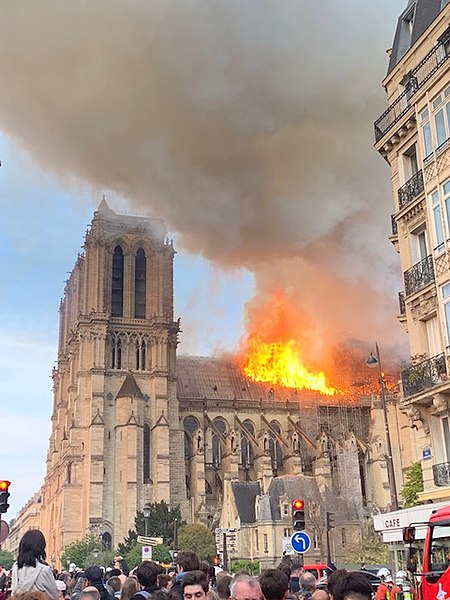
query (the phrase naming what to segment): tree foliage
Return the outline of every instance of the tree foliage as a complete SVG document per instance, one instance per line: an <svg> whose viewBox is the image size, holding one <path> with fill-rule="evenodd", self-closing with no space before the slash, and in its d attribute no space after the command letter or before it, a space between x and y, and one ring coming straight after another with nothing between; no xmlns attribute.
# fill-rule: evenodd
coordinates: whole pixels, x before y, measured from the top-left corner
<svg viewBox="0 0 450 600"><path fill-rule="evenodd" d="M137 535L147 535L151 537L162 537L165 545L173 547L173 540L175 519L177 519L178 527L182 526L186 523L181 519L180 507L171 508L163 501L149 504L150 515L147 521L147 531L146 531L144 515L142 511L138 512L135 518L135 530L128 530L128 535L118 547L119 554L126 555L132 551L137 541Z"/></svg>
<svg viewBox="0 0 450 600"><path fill-rule="evenodd" d="M14 562L14 557L12 553L6 550L0 550L0 564L7 570L9 570L12 566Z"/></svg>
<svg viewBox="0 0 450 600"><path fill-rule="evenodd" d="M190 550L196 553L201 560L211 561L216 552L215 538L213 533L205 526L200 523L192 523L187 525L182 526L179 531L179 551Z"/></svg>
<svg viewBox="0 0 450 600"><path fill-rule="evenodd" d="M231 562L230 572L233 574L242 571L247 571L251 575L257 575L260 570L260 565L259 561L254 561L243 559L233 559Z"/></svg>
<svg viewBox="0 0 450 600"><path fill-rule="evenodd" d="M401 491L401 495L404 500L404 507L406 508L414 506L418 504L418 493L424 491L423 478L423 472L421 463L420 461L413 464L409 467L405 469L405 483L403 488Z"/></svg>
<svg viewBox="0 0 450 600"><path fill-rule="evenodd" d="M111 564L114 557L114 552L107 547L94 533L89 535L66 546L63 551L61 560L64 567L70 563L75 563L78 567L85 568L93 564L101 565L106 567Z"/></svg>
<svg viewBox="0 0 450 600"><path fill-rule="evenodd" d="M372 564L387 564L389 561L389 546L383 543L371 525L367 524L362 528L361 535L361 539L357 542L348 545L346 549L345 558L345 562L357 564L365 563Z"/></svg>

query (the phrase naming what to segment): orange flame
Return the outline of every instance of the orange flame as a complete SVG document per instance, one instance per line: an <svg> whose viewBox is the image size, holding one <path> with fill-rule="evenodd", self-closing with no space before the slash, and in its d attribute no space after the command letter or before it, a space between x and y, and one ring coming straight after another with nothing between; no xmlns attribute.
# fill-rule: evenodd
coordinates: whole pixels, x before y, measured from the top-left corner
<svg viewBox="0 0 450 600"><path fill-rule="evenodd" d="M248 339L248 346L243 368L246 376L255 381L266 382L285 387L317 391L323 394L333 396L337 390L328 386L324 372L312 373L302 363L300 349L294 338L284 342L275 342L267 343L254 336Z"/></svg>

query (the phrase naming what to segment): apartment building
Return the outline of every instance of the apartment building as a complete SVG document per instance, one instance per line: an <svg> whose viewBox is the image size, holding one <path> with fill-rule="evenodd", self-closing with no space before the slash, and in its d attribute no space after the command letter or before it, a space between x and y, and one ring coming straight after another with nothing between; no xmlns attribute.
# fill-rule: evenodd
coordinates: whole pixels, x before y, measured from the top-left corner
<svg viewBox="0 0 450 600"><path fill-rule="evenodd" d="M422 501L450 500L450 423L449 419L450 375L450 135L450 0L410 0L399 18L389 61L388 71L383 83L388 99L388 109L375 121L375 147L390 166L394 203L391 240L400 255L404 287L399 293L399 318L408 332L411 360L402 371L402 407L416 433L424 475L424 491L420 496Z"/></svg>

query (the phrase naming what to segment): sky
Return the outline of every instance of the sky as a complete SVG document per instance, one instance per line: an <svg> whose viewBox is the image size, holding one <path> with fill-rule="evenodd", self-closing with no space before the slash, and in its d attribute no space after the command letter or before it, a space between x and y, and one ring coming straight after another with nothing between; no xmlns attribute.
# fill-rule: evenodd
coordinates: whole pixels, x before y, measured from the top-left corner
<svg viewBox="0 0 450 600"><path fill-rule="evenodd" d="M397 17L406 6L406 0L384 0L366 4L353 0L218 0L214 2L149 0L65 3L41 0L38 13L32 0L5 5L0 26L0 78L4 83L0 97L0 308L0 376L2 381L0 477L12 481L10 518L43 483L52 404L51 371L56 359L59 303L67 277L82 246L84 233L103 194L116 211L162 217L175 241L175 313L182 321L181 353L202 354L236 350L248 322L277 288L298 308L292 333L302 340L311 363L323 361L332 341L350 338L378 339L393 351L404 346L404 335L395 320L397 291L402 287L398 259L388 239L392 201L388 167L373 149L373 121L386 109L382 83Z"/></svg>

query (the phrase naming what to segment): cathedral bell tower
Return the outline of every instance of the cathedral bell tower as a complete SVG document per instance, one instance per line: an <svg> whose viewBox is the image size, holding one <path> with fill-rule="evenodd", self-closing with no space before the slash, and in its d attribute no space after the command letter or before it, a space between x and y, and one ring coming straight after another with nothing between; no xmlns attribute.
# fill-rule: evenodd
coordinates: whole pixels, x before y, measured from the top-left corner
<svg viewBox="0 0 450 600"><path fill-rule="evenodd" d="M183 433L180 428L176 392L176 350L180 323L173 321L173 260L175 252L161 220L115 214L103 198L86 235L84 247L67 282L60 308L60 326L57 368L53 371L54 391L54 406L44 491L43 527L48 539L50 558L57 558L63 546L92 532L116 546L134 525L135 514L148 502L164 500L168 503L186 509L183 451Z"/></svg>

